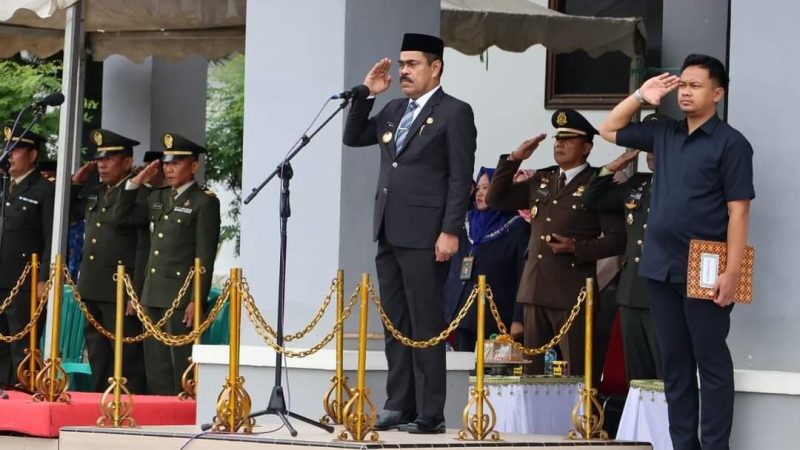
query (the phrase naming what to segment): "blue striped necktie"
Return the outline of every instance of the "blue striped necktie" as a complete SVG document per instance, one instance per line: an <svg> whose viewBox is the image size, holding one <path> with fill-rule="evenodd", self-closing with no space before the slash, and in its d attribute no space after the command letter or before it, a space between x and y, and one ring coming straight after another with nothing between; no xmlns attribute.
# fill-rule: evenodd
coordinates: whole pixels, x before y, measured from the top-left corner
<svg viewBox="0 0 800 450"><path fill-rule="evenodd" d="M408 105L399 125L396 138L396 154L399 155L402 151L409 129L413 123L414 113L415 109L419 106L414 100L411 100Z"/></svg>

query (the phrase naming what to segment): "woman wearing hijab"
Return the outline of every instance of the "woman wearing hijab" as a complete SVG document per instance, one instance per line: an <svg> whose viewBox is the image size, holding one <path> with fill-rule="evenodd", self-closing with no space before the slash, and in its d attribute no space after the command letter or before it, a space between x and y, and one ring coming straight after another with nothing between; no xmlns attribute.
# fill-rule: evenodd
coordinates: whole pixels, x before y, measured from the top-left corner
<svg viewBox="0 0 800 450"><path fill-rule="evenodd" d="M485 275L494 295L495 302L505 325L510 328L515 306L516 293L525 258L525 253L529 238L530 227L519 215L516 211L499 211L488 208L485 202L485 196L495 170L491 168L481 167L476 178L477 187L472 208L466 213L464 235L459 241L459 250L453 258L444 291L446 320L450 321L456 316L465 303L477 282L478 275ZM477 319L476 307L474 305L455 331L455 350L460 351L474 351L476 339ZM485 328L486 337L498 332L498 328L487 304Z"/></svg>

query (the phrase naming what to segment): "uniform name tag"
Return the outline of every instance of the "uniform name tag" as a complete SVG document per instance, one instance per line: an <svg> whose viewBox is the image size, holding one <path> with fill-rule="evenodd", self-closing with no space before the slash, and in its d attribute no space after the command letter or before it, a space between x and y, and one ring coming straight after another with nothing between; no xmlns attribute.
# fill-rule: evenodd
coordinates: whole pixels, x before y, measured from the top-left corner
<svg viewBox="0 0 800 450"><path fill-rule="evenodd" d="M96 200L98 199L97 195L91 195L86 198L89 200L97 201Z"/></svg>
<svg viewBox="0 0 800 450"><path fill-rule="evenodd" d="M180 207L176 207L175 206L174 211L187 214L191 214L193 209L189 208Z"/></svg>
<svg viewBox="0 0 800 450"><path fill-rule="evenodd" d="M153 203L152 206L152 208L157 209L162 209L163 207L164 206L160 203Z"/></svg>
<svg viewBox="0 0 800 450"><path fill-rule="evenodd" d="M460 271L459 279L462 281L466 281L470 280L472 272L474 260L474 256L467 256L463 258Z"/></svg>
<svg viewBox="0 0 800 450"><path fill-rule="evenodd" d="M22 201L36 205L38 205L40 201L23 196L17 197Z"/></svg>

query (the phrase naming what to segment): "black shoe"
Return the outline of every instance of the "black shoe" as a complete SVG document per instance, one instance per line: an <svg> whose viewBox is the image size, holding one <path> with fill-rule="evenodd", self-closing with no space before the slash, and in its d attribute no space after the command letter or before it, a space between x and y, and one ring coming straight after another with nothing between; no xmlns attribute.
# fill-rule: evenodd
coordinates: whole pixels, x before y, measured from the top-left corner
<svg viewBox="0 0 800 450"><path fill-rule="evenodd" d="M406 426L414 419L414 414L400 411L385 410L381 413L380 413L376 422L375 429L379 431L383 431L395 429L403 431Z"/></svg>
<svg viewBox="0 0 800 450"><path fill-rule="evenodd" d="M405 431L414 434L437 434L445 432L445 419L436 419L423 416L419 416L405 427Z"/></svg>

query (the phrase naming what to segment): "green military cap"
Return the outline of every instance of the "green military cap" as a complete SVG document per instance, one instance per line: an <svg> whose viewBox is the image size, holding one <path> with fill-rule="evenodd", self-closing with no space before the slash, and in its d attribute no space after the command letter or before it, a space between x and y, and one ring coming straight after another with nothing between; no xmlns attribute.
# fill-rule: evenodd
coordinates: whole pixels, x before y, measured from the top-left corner
<svg viewBox="0 0 800 450"><path fill-rule="evenodd" d="M556 130L555 139L567 139L577 137L584 137L587 141L591 142L593 138L598 132L585 117L573 109L559 109L554 112L551 121Z"/></svg>
<svg viewBox="0 0 800 450"><path fill-rule="evenodd" d="M100 159L117 154L121 154L125 156L133 156L133 147L139 145L140 142L115 133L105 129L96 129L90 132L90 145L95 151L93 159Z"/></svg>
<svg viewBox="0 0 800 450"><path fill-rule="evenodd" d="M143 163L148 163L153 162L151 161L161 160L162 158L163 153L161 151L149 150L151 151L146 151L143 157Z"/></svg>
<svg viewBox="0 0 800 450"><path fill-rule="evenodd" d="M185 158L196 158L201 154L206 152L205 148L180 135L173 133L165 133L162 137L163 151L162 162L168 162Z"/></svg>
<svg viewBox="0 0 800 450"><path fill-rule="evenodd" d="M24 147L39 150L41 149L45 141L43 137L31 131L29 131L23 135L25 128L26 127L17 125L16 129L12 130L12 124L6 124L3 129L3 134L5 143L10 142L18 142L16 148Z"/></svg>

